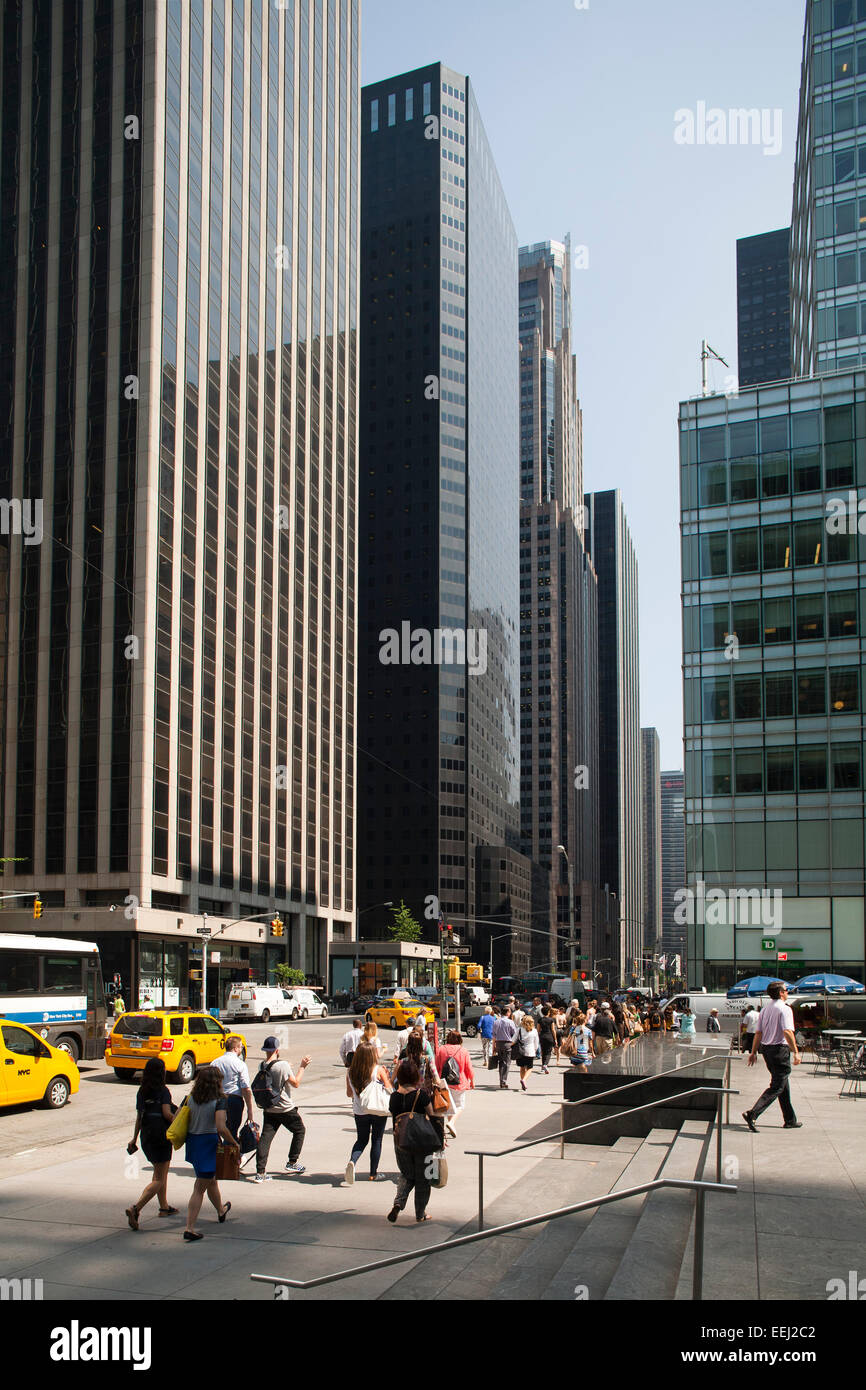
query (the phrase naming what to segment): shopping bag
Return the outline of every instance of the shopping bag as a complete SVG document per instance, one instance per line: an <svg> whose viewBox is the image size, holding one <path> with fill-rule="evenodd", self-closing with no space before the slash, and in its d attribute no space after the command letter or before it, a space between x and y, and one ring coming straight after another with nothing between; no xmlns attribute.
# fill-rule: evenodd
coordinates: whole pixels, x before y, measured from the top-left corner
<svg viewBox="0 0 866 1390"><path fill-rule="evenodd" d="M166 1136L176 1151L185 1144L189 1127L190 1113L186 1097L182 1102L166 1132Z"/></svg>
<svg viewBox="0 0 866 1390"><path fill-rule="evenodd" d="M218 1144L216 1155L215 1174L217 1181L226 1181L239 1180L240 1172L240 1153L237 1147Z"/></svg>

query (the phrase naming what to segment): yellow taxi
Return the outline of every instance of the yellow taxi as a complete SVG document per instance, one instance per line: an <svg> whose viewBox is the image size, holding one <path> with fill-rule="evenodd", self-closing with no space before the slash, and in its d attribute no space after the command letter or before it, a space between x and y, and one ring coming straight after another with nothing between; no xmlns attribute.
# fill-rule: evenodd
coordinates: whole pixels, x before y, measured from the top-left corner
<svg viewBox="0 0 866 1390"><path fill-rule="evenodd" d="M223 1054L228 1038L239 1037L242 1043L242 1056L246 1058L247 1044L244 1035L225 1027L210 1014L177 1008L127 1012L116 1020L105 1045L105 1059L119 1080L131 1081L151 1057L161 1058L175 1083L187 1084L194 1078L197 1068L207 1065Z"/></svg>
<svg viewBox="0 0 866 1390"><path fill-rule="evenodd" d="M423 1013L425 1023L433 1023L435 1016L433 1010L416 999L397 995L374 1001L366 1010L365 1017L367 1022L374 1022L379 1026L389 1026L394 1030L405 1027Z"/></svg>
<svg viewBox="0 0 866 1390"><path fill-rule="evenodd" d="M62 1108L79 1088L80 1078L76 1064L69 1053L49 1044L25 1024L0 1017L0 1106L20 1104L30 1102L41 1102L48 1108Z"/></svg>

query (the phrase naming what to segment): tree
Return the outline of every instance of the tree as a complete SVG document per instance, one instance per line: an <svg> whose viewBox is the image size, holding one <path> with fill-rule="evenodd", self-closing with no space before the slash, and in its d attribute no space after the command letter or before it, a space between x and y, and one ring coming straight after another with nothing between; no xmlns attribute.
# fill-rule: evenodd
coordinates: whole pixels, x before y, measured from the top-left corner
<svg viewBox="0 0 866 1390"><path fill-rule="evenodd" d="M393 921L387 926L393 940L413 942L419 939L421 932L420 925L402 899L399 908L391 908Z"/></svg>
<svg viewBox="0 0 866 1390"><path fill-rule="evenodd" d="M302 970L290 966L284 962L280 962L274 968L277 985L288 987L305 985L306 980L305 974Z"/></svg>

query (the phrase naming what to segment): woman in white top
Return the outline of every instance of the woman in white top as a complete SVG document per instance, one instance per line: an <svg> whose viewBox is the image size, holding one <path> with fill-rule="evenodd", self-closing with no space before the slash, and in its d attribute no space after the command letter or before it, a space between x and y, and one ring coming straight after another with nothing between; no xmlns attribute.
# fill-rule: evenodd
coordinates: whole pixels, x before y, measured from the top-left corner
<svg viewBox="0 0 866 1390"><path fill-rule="evenodd" d="M541 1053L540 1039L531 1014L527 1013L522 1019L514 1047L517 1062L520 1069L520 1083L522 1090L526 1092L525 1077L531 1070L535 1059Z"/></svg>
<svg viewBox="0 0 866 1390"><path fill-rule="evenodd" d="M378 1025L371 1021L366 1023L363 1034L362 1041L371 1044L377 1052L377 1057L380 1059L386 1050L386 1045L378 1036Z"/></svg>
<svg viewBox="0 0 866 1390"><path fill-rule="evenodd" d="M370 1181L383 1180L385 1175L378 1172L384 1132L388 1116L367 1111L361 1101L362 1095L371 1082L379 1081L389 1095L393 1088L390 1077L385 1067L379 1065L379 1058L373 1043L362 1041L355 1052L350 1066L347 1071L347 1094L352 1101L353 1111L357 1135L345 1173L345 1179L348 1184L354 1184L356 1166L366 1146L370 1141Z"/></svg>

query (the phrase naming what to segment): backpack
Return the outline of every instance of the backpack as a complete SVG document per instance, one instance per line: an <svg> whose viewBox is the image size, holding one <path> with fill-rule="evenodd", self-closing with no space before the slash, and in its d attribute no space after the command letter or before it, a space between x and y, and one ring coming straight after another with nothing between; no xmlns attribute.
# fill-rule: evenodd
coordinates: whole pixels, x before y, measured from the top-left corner
<svg viewBox="0 0 866 1390"><path fill-rule="evenodd" d="M281 1100L282 1090L275 1090L272 1085L268 1074L274 1063L266 1063L262 1062L252 1082L251 1091L257 1105L264 1110L270 1110L275 1108L279 1105Z"/></svg>
<svg viewBox="0 0 866 1390"><path fill-rule="evenodd" d="M446 1060L442 1073L442 1080L450 1087L455 1086L459 1086L461 1078L460 1067L453 1055Z"/></svg>

